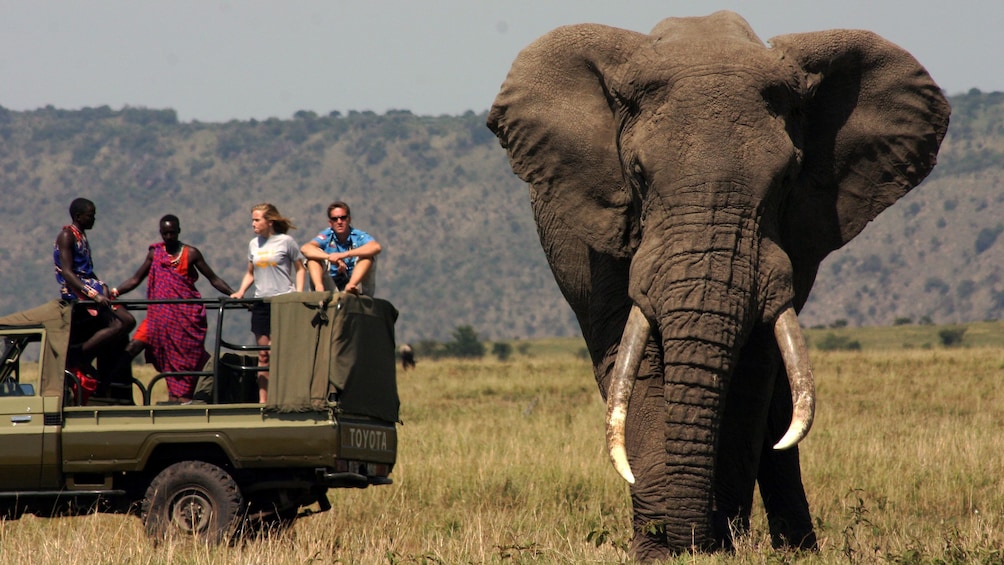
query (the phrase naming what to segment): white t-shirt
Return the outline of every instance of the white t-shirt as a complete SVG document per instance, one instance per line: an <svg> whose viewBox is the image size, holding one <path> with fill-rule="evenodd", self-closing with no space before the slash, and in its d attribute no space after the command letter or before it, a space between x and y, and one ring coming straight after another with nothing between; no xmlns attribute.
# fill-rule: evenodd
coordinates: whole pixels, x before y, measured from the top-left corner
<svg viewBox="0 0 1004 565"><path fill-rule="evenodd" d="M303 257L295 240L287 234L274 234L267 239L260 237L253 238L249 244L248 260L252 263L253 267L255 291L254 298L264 298L283 294L295 291L295 272L294 261L302 261Z"/></svg>

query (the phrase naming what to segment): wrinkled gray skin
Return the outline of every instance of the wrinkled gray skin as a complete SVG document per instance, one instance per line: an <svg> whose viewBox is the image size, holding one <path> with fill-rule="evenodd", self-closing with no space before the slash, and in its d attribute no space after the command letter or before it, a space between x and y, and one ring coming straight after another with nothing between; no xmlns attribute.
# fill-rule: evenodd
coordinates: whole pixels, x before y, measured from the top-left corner
<svg viewBox="0 0 1004 565"><path fill-rule="evenodd" d="M488 123L508 152L514 172L528 184L541 243L561 290L575 312L589 348L599 388L604 397L630 306L636 303L653 326L629 405L626 427L628 459L637 480L632 488L635 557L651 560L679 552L729 546L729 522L741 531L748 523L755 481L759 481L775 545L815 546L815 539L800 476L797 448L781 452L769 448L787 428L792 403L771 326L786 303L802 308L823 258L858 234L874 217L923 180L932 169L951 111L938 86L906 51L867 31L841 30L778 36L765 45L738 14L720 12L704 18L668 18L646 34L590 24L558 28L520 52L491 110Z"/></svg>

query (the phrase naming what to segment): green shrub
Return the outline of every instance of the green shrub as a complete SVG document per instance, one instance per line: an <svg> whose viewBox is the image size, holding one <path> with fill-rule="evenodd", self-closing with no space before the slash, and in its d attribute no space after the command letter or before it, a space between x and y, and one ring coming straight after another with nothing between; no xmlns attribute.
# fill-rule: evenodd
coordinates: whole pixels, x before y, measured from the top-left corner
<svg viewBox="0 0 1004 565"><path fill-rule="evenodd" d="M469 325L464 325L456 328L453 333L454 341L445 344L445 352L446 356L461 358L480 358L484 356L486 348L484 344L479 340L477 332Z"/></svg>
<svg viewBox="0 0 1004 565"><path fill-rule="evenodd" d="M499 361L507 361L511 357L513 350L512 345L506 342L497 342L493 344L492 353Z"/></svg>
<svg viewBox="0 0 1004 565"><path fill-rule="evenodd" d="M828 351L847 350L856 351L861 350L861 345L859 341L853 340L846 336L841 336L831 333L827 333L815 346L822 351Z"/></svg>
<svg viewBox="0 0 1004 565"><path fill-rule="evenodd" d="M951 347L961 345L963 340L964 335L966 332L966 327L960 328L948 328L940 330L938 334L942 345L946 347Z"/></svg>

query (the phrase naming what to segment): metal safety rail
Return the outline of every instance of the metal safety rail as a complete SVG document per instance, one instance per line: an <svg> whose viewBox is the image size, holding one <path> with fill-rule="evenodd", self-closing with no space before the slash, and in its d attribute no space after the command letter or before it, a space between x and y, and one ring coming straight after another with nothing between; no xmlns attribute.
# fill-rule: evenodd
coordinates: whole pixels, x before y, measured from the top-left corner
<svg viewBox="0 0 1004 565"><path fill-rule="evenodd" d="M213 381L212 394L212 401L215 405L220 402L222 381L219 377L221 368L225 367L237 372L268 372L269 366L248 365L227 363L223 361L223 354L227 352L237 352L244 353L270 350L269 346L260 346L256 344L234 344L223 339L225 310L248 310L255 304L261 303L263 299L233 299L224 297L220 298L151 300L147 299L117 299L114 303L132 311L145 311L152 304L202 304L209 310L215 310L217 314L214 333L214 344L210 352L212 360L212 370L173 372L164 372L156 374L146 385L134 378L134 383L141 391L144 405L150 405L154 385L167 377L180 376L192 376L197 378L212 377ZM82 305L91 301L81 301Z"/></svg>

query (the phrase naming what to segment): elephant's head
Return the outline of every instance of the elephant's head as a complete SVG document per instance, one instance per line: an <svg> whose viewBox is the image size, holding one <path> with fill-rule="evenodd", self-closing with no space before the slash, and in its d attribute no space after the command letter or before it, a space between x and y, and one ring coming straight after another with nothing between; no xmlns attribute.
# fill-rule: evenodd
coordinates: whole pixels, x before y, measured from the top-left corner
<svg viewBox="0 0 1004 565"><path fill-rule="evenodd" d="M766 47L741 17L728 11L701 18L668 18L646 35L599 25L564 26L544 36L520 52L491 110L488 124L508 151L513 169L528 184L542 244L562 291L577 314L603 388L609 383L612 456L625 478L634 480L622 454L624 420L631 432L632 405L625 408L645 348L655 349L664 394L663 465L648 465L642 474L664 474L661 497L642 500L649 515L660 517L671 550L709 543L716 452L726 393L751 334L772 327L793 385L796 419L780 447L792 445L805 434L812 419L812 383L795 313L804 304L822 258L857 235L869 221L923 180L931 170L948 124L949 104L928 74L907 52L870 32L843 30L778 36Z"/></svg>

